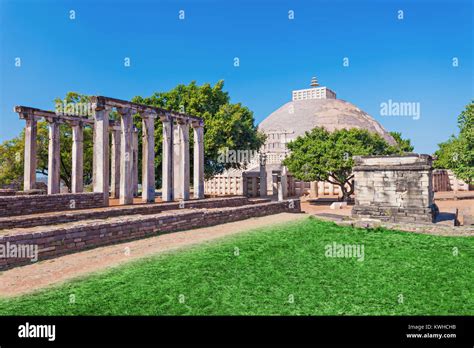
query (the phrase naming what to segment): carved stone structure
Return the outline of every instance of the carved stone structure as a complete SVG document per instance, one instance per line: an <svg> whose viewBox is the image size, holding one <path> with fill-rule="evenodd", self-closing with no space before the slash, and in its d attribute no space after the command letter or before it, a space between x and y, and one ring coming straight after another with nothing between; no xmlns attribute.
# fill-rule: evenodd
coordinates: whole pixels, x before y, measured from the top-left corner
<svg viewBox="0 0 474 348"><path fill-rule="evenodd" d="M405 221L422 222L432 222L435 216L435 207L433 203L432 177L432 158L428 155L411 154L400 156L354 156L355 162L354 172L355 186L355 205L352 211L352 216L358 218L370 218L395 222Z"/></svg>
<svg viewBox="0 0 474 348"><path fill-rule="evenodd" d="M132 204L134 196L138 195L138 131L133 125L133 115L138 114L142 117L142 202L155 202L155 156L154 123L158 116L163 123L163 171L162 175L163 189L162 201L171 201L177 199L187 200L191 197L189 193L190 169L189 142L189 124L194 128L194 198L200 199L204 198L204 142L203 119L163 109L102 96L92 96L91 100L92 104L92 120L85 116L66 115L19 105L14 109L26 123L25 133L24 176L24 191L35 189L36 173L37 120L43 118L49 123L48 178L48 194L58 194L60 189L60 140L59 125L64 122L71 126L73 138L72 153L72 193L81 193L83 189L83 126L90 126L94 128L93 149L93 192L103 193L103 206L109 205L109 190L114 198L119 198L120 204ZM120 115L120 123L110 119L109 115L114 108ZM173 153L173 129L175 129L175 150ZM112 136L112 144L110 148L110 132Z"/></svg>

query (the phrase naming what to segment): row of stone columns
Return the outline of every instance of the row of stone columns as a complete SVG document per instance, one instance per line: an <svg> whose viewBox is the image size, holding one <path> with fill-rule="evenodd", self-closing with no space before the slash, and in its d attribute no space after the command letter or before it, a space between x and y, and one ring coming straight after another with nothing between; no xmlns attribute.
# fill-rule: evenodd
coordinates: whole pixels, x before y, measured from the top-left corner
<svg viewBox="0 0 474 348"><path fill-rule="evenodd" d="M55 194L60 192L60 125L64 121L56 117L44 117L48 123L48 194ZM25 133L24 160L24 190L31 190L35 188L36 181L37 157L37 117L32 114L27 113L23 113L19 116L26 120ZM72 126L72 193L82 192L83 188L83 122L80 120L66 120Z"/></svg>
<svg viewBox="0 0 474 348"><path fill-rule="evenodd" d="M194 198L200 199L204 198L204 158L203 125L202 121L192 121L185 119L175 119L169 115L159 116L163 124L162 184L162 201L180 200L189 200L190 165L189 150L189 123L194 128ZM111 189L112 197L118 197L121 204L132 204L135 191L138 186L137 168L138 160L138 141L137 134L133 127L133 116L131 108L116 108L121 116L121 127L115 127L112 132L112 157L111 162L112 172ZM147 112L142 115L142 127L143 131L142 144L142 202L154 202L155 198L154 148L155 144L154 135L154 123L157 116L156 112ZM105 168L94 164L94 177L97 182L94 186L94 191L102 193L102 184L107 181L108 175ZM107 121L106 109L102 110L96 108L94 114L94 120L99 131L95 132L95 138L108 136L100 131ZM106 142L101 139L94 139L94 163L101 163L108 154L100 150L98 145ZM108 195L104 193L104 202L108 202Z"/></svg>
<svg viewBox="0 0 474 348"><path fill-rule="evenodd" d="M194 198L199 199L204 198L204 154L203 131L203 125L202 121L177 120L176 125L167 115L161 118L163 125L162 187L163 200L168 201L176 199L188 200L190 198L189 189L190 176L189 139L189 123L193 127L194 147L194 154L193 158L194 170L193 176Z"/></svg>
<svg viewBox="0 0 474 348"><path fill-rule="evenodd" d="M103 193L104 205L109 205L109 186L112 198L118 198L121 204L131 204L138 191L138 131L133 125L133 109L128 107L116 108L122 117L120 125L109 122L110 106L93 104L93 191ZM194 128L194 198L204 198L204 160L203 121L181 117L176 118L169 114L160 116L163 126L163 150L162 197L163 201L171 201L176 199L189 200L190 163L189 152L189 124ZM24 170L24 190L30 190L35 187L36 175L36 164L37 118L44 117L49 125L48 166L48 194L60 193L60 135L59 128L61 123L66 122L72 127L72 193L83 192L83 129L85 124L92 121L73 117L63 118L49 112L41 112L41 117L29 112L19 112L21 118L26 120L25 137ZM142 202L155 202L155 178L154 165L155 153L154 124L158 114L153 109L142 114L143 137L142 142ZM109 150L109 130L112 136L112 146ZM25 108L33 111L38 109Z"/></svg>

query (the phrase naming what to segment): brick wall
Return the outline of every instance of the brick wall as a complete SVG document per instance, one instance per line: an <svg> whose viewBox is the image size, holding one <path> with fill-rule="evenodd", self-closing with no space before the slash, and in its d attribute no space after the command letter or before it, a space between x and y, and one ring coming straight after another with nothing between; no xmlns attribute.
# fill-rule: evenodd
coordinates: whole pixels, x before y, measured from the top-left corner
<svg viewBox="0 0 474 348"><path fill-rule="evenodd" d="M47 212L66 210L82 209L99 207L103 206L103 198L101 201L102 193L78 193L76 194L63 194L41 195L11 196L0 196L0 217L23 215Z"/></svg>
<svg viewBox="0 0 474 348"><path fill-rule="evenodd" d="M0 234L0 245L20 246L25 245L38 245L38 260L53 258L63 254L77 252L85 249L152 236L163 233L215 225L255 217L287 212L300 213L300 200L292 200L280 202L259 203L244 206L194 210L193 209L175 210L159 214L144 216L137 215L118 217L100 221L83 221L66 225L37 227L28 229L18 229L8 230L6 234ZM0 258L0 269L5 269L24 264L32 263L29 259L11 258Z"/></svg>
<svg viewBox="0 0 474 348"><path fill-rule="evenodd" d="M373 218L388 221L405 221L432 222L434 215L432 180L432 174L431 157L427 155L407 155L405 156L367 156L355 158L356 164L354 168L355 194L355 204L352 211L352 217L360 217Z"/></svg>
<svg viewBox="0 0 474 348"><path fill-rule="evenodd" d="M125 215L135 215L139 214L144 215L156 214L163 211L184 208L209 208L228 207L265 202L270 201L263 199L251 200L242 196L236 197L227 197L185 201L182 205L178 202L171 202L152 204L147 204L107 207L103 207L99 209L81 209L83 210L70 209L68 205L57 211L33 215L19 216L0 217L0 229L21 228L59 224L89 219L103 219Z"/></svg>

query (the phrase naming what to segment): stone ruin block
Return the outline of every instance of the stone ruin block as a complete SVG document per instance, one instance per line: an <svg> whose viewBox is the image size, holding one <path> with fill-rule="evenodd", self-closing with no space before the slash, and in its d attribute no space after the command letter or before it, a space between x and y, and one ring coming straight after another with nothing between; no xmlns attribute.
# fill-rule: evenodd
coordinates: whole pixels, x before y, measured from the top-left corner
<svg viewBox="0 0 474 348"><path fill-rule="evenodd" d="M387 156L355 156L354 178L355 186L355 204L352 210L352 217L357 218L368 218L396 222L433 222L436 214L432 184L432 159L430 155L416 154Z"/></svg>

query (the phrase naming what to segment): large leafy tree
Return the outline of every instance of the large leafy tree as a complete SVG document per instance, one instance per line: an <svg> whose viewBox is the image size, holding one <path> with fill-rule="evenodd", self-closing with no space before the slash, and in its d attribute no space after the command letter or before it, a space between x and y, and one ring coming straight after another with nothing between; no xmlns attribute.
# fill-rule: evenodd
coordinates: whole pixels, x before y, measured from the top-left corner
<svg viewBox="0 0 474 348"><path fill-rule="evenodd" d="M435 152L436 160L434 164L436 168L451 169L457 177L471 184L474 184L474 101L472 101L458 117L459 136L452 135L447 141L439 144L439 149Z"/></svg>
<svg viewBox="0 0 474 348"><path fill-rule="evenodd" d="M331 132L321 127L317 127L287 144L291 154L283 162L297 179L307 181L327 181L340 187L342 194L342 199L347 201L354 190L354 186L352 181L353 175L352 170L354 163L352 156L359 155L385 155L401 152L398 148L391 146L380 136L363 129L344 129Z"/></svg>
<svg viewBox="0 0 474 348"><path fill-rule="evenodd" d="M264 135L258 132L254 120L253 113L246 107L239 103L231 103L228 93L223 90L224 83L222 79L213 86L208 83L199 86L194 81L187 85L182 84L167 92L154 93L151 97L133 97L134 102L163 108L185 113L203 118L205 123L204 131L205 169L206 177L210 177L231 167L239 168L240 163L221 163L217 161L220 152L226 148L238 150L258 150L265 140ZM155 124L155 147L156 155L155 160L156 172L161 173L162 149L162 124L158 119ZM141 133L141 124L138 117L135 124ZM190 147L194 146L191 140Z"/></svg>
<svg viewBox="0 0 474 348"><path fill-rule="evenodd" d="M23 176L23 138L24 137L20 136L4 142L0 145L0 180L1 186L7 185L11 185L21 187Z"/></svg>

